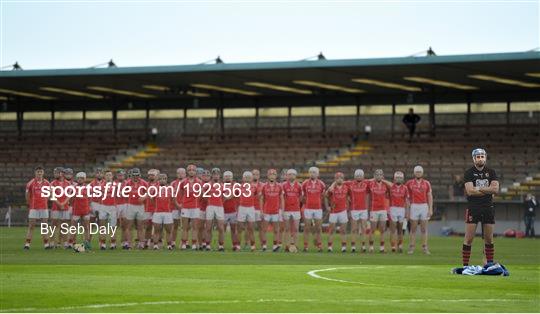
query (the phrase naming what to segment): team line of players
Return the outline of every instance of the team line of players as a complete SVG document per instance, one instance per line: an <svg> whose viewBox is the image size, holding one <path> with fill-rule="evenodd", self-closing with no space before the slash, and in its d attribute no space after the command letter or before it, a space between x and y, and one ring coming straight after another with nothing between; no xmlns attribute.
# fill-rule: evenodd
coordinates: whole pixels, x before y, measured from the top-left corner
<svg viewBox="0 0 540 314"><path fill-rule="evenodd" d="M391 249L395 252L403 252L403 223L407 220L410 224L409 254L414 252L416 240L416 228L420 226L423 253L429 254L427 243L427 223L433 212L433 197L430 183L422 177L424 173L421 165L414 168L414 178L405 183L404 172L394 172L393 182L385 180L382 169L376 170L372 179L366 179L363 170L357 169L352 180L346 181L344 173L336 172L333 184L328 187L319 178L319 169L313 166L309 170L309 178L300 183L297 179L297 171L289 168L278 183L276 169L268 169L265 183L261 182L259 170L245 171L242 176L242 184L235 184L232 171L225 171L222 176L220 169L204 170L192 164L177 170L177 178L169 184L167 175L155 169L148 170L147 180L142 179L139 168L130 169L128 178L124 170L110 171L96 170L94 179L87 185L85 172L78 172L74 181L72 169L54 168L54 179L49 183L44 177L44 169L40 167L35 168L35 177L26 185L26 197L29 209L29 225L24 249L29 249L35 224L49 221L55 228L66 222L75 225L82 224L88 231L90 222L96 220L102 225L116 226L118 222L122 231L122 247L130 250L135 243L139 249L149 248L159 249L162 244L171 250L176 247L177 232L181 226L181 249L188 249L191 234L191 249L211 250L212 230L216 225L218 236L218 250L224 250L226 226L230 227L233 250L240 250L242 238L252 251L256 250L255 227L258 227L258 236L262 251L267 250L267 230L271 229L273 233L273 251L280 251L283 242L287 251L296 252L300 220L304 222L304 251L309 251L310 235L318 251L322 251L322 220L328 216L328 251L333 251L334 232L339 231L342 251L346 252L349 239L352 253L356 251L356 241L361 240L361 250L374 252L373 230L379 230L379 252L385 252L385 230L389 220ZM63 195L53 200L41 193L44 187L88 186L93 187L113 184L129 185L131 193L126 197L115 195L111 189L101 197L89 197L85 195L70 197ZM56 234L50 240L47 235L42 235L45 249L55 247L63 242L65 248L72 247L77 235L64 235L58 232L58 245L55 245ZM161 193L153 197L141 196L138 192L140 187L152 187L172 187L171 193ZM101 249L107 249L107 239L111 249L116 249L116 236L101 234L99 240ZM237 186L239 193L220 193L228 185ZM87 231L83 235L85 245L90 248L91 235ZM135 242L132 233L134 225L137 232ZM347 225L350 221L350 234L347 236ZM50 212L48 208L49 200L52 204Z"/></svg>

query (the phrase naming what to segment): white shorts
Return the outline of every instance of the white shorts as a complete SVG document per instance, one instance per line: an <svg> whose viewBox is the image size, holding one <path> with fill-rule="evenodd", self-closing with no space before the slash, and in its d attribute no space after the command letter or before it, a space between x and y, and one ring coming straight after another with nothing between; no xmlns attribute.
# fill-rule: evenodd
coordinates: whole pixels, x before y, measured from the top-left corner
<svg viewBox="0 0 540 314"><path fill-rule="evenodd" d="M72 221L86 220L90 220L90 216L92 215L88 214L86 215L72 215Z"/></svg>
<svg viewBox="0 0 540 314"><path fill-rule="evenodd" d="M206 218L206 209L205 211L201 210L199 212L199 216L198 218L202 220L205 220Z"/></svg>
<svg viewBox="0 0 540 314"><path fill-rule="evenodd" d="M180 216L181 218L196 219L200 219L200 209L198 208L182 208L180 211Z"/></svg>
<svg viewBox="0 0 540 314"><path fill-rule="evenodd" d="M180 210L176 209L174 210L172 210L172 218L175 220L177 220L181 218L180 215Z"/></svg>
<svg viewBox="0 0 540 314"><path fill-rule="evenodd" d="M322 209L304 209L304 218L307 220L315 219L316 220L321 220L323 215L323 213Z"/></svg>
<svg viewBox="0 0 540 314"><path fill-rule="evenodd" d="M98 215L99 213L99 220L108 220L110 226L116 226L117 220L117 210L116 206L101 205L100 208Z"/></svg>
<svg viewBox="0 0 540 314"><path fill-rule="evenodd" d="M292 217L293 220L300 220L301 216L301 215L300 211L283 211L282 215L282 219L285 221L289 221Z"/></svg>
<svg viewBox="0 0 540 314"><path fill-rule="evenodd" d="M129 204L119 204L121 205L116 205L117 209L117 214L118 218L123 218L125 217L128 205Z"/></svg>
<svg viewBox="0 0 540 314"><path fill-rule="evenodd" d="M262 220L263 216L262 218L262 214L261 210L259 210L255 209L255 221L257 221L257 222Z"/></svg>
<svg viewBox="0 0 540 314"><path fill-rule="evenodd" d="M224 218L226 224L228 223L235 224L237 221L237 213L227 213L225 214L224 215L225 220Z"/></svg>
<svg viewBox="0 0 540 314"><path fill-rule="evenodd" d="M390 217L391 221L396 222L402 223L404 221L405 217L405 208L401 207L390 207Z"/></svg>
<svg viewBox="0 0 540 314"><path fill-rule="evenodd" d="M388 214L386 210L379 210L377 211L371 211L370 214L370 220L374 222L380 221L384 221L384 222L388 220Z"/></svg>
<svg viewBox="0 0 540 314"><path fill-rule="evenodd" d="M98 211L99 212L101 204L96 202L90 202L91 213L93 216L97 216Z"/></svg>
<svg viewBox="0 0 540 314"><path fill-rule="evenodd" d="M247 222L245 221L251 222L255 222L256 216L255 218L256 213L254 207L249 207L239 206L238 209L237 221L240 222Z"/></svg>
<svg viewBox="0 0 540 314"><path fill-rule="evenodd" d="M330 213L329 218L329 223L333 223L331 224L337 223L344 224L348 223L348 219L347 212L346 210L338 213Z"/></svg>
<svg viewBox="0 0 540 314"><path fill-rule="evenodd" d="M50 217L52 219L66 220L70 220L71 219L71 215L70 211L66 210L61 210L63 211L57 210L51 210Z"/></svg>
<svg viewBox="0 0 540 314"><path fill-rule="evenodd" d="M362 220L368 220L368 210L366 209L364 210L352 210L350 211L351 219L355 221Z"/></svg>
<svg viewBox="0 0 540 314"><path fill-rule="evenodd" d="M218 206L208 205L206 209L206 214L205 219L208 220L213 220L214 218L217 220L224 220L224 209L222 206Z"/></svg>
<svg viewBox="0 0 540 314"><path fill-rule="evenodd" d="M30 209L29 212L28 218L31 219L48 219L49 217L49 213L48 209Z"/></svg>
<svg viewBox="0 0 540 314"><path fill-rule="evenodd" d="M140 221L144 220L144 205L140 205L128 204L127 208L125 212L124 217L128 220L135 220Z"/></svg>
<svg viewBox="0 0 540 314"><path fill-rule="evenodd" d="M419 204L412 203L410 209L410 220L428 220L428 214L429 208L427 203Z"/></svg>
<svg viewBox="0 0 540 314"><path fill-rule="evenodd" d="M173 219L172 212L154 212L152 218L152 223L159 224L171 224L173 223Z"/></svg>
<svg viewBox="0 0 540 314"><path fill-rule="evenodd" d="M278 214L264 214L263 217L264 221L269 222L279 222L280 220L280 215Z"/></svg>
<svg viewBox="0 0 540 314"><path fill-rule="evenodd" d="M151 212L145 211L143 215L143 220L150 221L152 220L154 213L155 212Z"/></svg>

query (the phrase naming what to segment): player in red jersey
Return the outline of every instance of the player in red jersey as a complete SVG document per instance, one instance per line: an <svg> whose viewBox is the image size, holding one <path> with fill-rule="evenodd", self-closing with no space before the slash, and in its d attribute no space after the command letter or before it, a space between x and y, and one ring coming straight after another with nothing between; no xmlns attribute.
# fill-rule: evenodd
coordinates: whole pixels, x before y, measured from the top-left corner
<svg viewBox="0 0 540 314"><path fill-rule="evenodd" d="M273 230L273 251L276 252L279 250L281 244L279 238L279 209L284 207L283 187L276 181L277 177L277 171L274 169L269 169L267 172L268 181L263 186L260 193L260 206L263 212L262 229L263 229L262 250L266 252L267 246L266 231L269 225L271 225Z"/></svg>
<svg viewBox="0 0 540 314"><path fill-rule="evenodd" d="M368 204L370 204L369 185L371 181L364 179L364 171L361 169L356 169L354 173L354 179L345 183L348 184L351 201L350 211L351 225L351 252L356 252L356 242L359 230L362 238L362 246L361 248L362 252L366 252L366 236L369 230L368 227Z"/></svg>
<svg viewBox="0 0 540 314"><path fill-rule="evenodd" d="M42 196L42 191L43 187L50 187L49 181L44 178L44 170L42 166L37 166L34 171L34 178L26 184L25 196L29 211L28 218L29 221L24 249L30 249L30 245L32 240L33 232L36 224L41 223L47 223L49 218L48 203L48 198ZM46 233L42 235L45 250L50 248L48 234Z"/></svg>
<svg viewBox="0 0 540 314"><path fill-rule="evenodd" d="M69 184L73 184L73 178L74 172L72 168L64 168L64 178Z"/></svg>
<svg viewBox="0 0 540 314"><path fill-rule="evenodd" d="M90 200L90 206L91 210L90 217L90 222L93 223L98 223L98 214L101 204L101 197L92 197ZM93 188L102 185L104 180L103 177L104 173L102 168L96 168L94 174L94 179L90 182L90 186ZM92 239L92 235L90 235L90 239Z"/></svg>
<svg viewBox="0 0 540 314"><path fill-rule="evenodd" d="M153 230L152 218L155 208L155 204L151 201L150 197L146 196L145 199L146 200L145 205L145 235L146 243L145 247L148 248L152 247L153 241L153 237L152 228ZM147 174L148 182L148 191L152 191L159 188L160 184L158 180L159 173L160 173L158 169L150 169Z"/></svg>
<svg viewBox="0 0 540 314"><path fill-rule="evenodd" d="M304 205L304 251L308 251L309 235L312 231L314 233L315 241L318 251L322 252L322 239L321 239L323 211L322 207L325 189L326 189L325 185L322 181L318 179L319 175L319 169L316 167L310 167L309 172L310 178L302 183L302 202Z"/></svg>
<svg viewBox="0 0 540 314"><path fill-rule="evenodd" d="M212 236L210 233L210 238L207 238L206 231L206 209L208 205L208 199L203 197L202 198L202 192L199 198L200 209L199 216L199 226L197 229L197 240L200 245L199 250L206 250L206 244L212 242ZM210 184L211 178L210 171L202 169L200 178L202 183L201 192L205 183Z"/></svg>
<svg viewBox="0 0 540 314"><path fill-rule="evenodd" d="M289 246L285 249L292 252L297 252L297 241L299 224L301 216L300 205L301 207L302 187L296 179L297 173L296 169L289 169L287 172L287 180L282 185L284 193L284 210L282 214L283 220L285 224L285 235L283 240Z"/></svg>
<svg viewBox="0 0 540 314"><path fill-rule="evenodd" d="M262 227L262 216L260 204L258 197L259 197L263 184L260 179L260 172L258 169L254 169L250 172L252 172L253 178L253 183L256 187L257 195L257 200L255 203L255 223L258 230L259 238L259 239L262 244L262 238L264 231ZM248 244L248 239L246 237L245 241L247 247Z"/></svg>
<svg viewBox="0 0 540 314"><path fill-rule="evenodd" d="M392 252L396 252L403 253L403 223L408 215L406 214L409 210L409 190L404 184L404 173L400 171L396 171L394 174L394 183L384 180L390 188L390 224L389 222L390 230L390 240L392 248Z"/></svg>
<svg viewBox="0 0 540 314"><path fill-rule="evenodd" d="M167 175L161 172L158 177L159 188L156 195L150 199L154 204L154 212L152 216L153 230L154 228L153 239L153 249L158 251L159 247L158 244L163 235L162 230L162 225L165 230L166 235L169 237L163 240L167 243L167 249L172 251L172 228L173 226L172 207L171 199L173 198L174 188L167 184Z"/></svg>
<svg viewBox="0 0 540 314"><path fill-rule="evenodd" d="M71 219L69 209L69 199L63 192L61 197L60 195L56 200L52 200L51 214L50 215L52 224L55 229L54 234L58 234L58 242L56 246L55 245L55 235L52 236L51 242L51 246L55 247L60 246L63 242L64 248L68 248L69 244L67 240L67 235L60 232L60 225L63 223L69 223ZM66 188L69 184L64 177L64 169L61 167L56 167L54 170L54 179L51 183L51 187L57 189L61 188L64 193Z"/></svg>
<svg viewBox="0 0 540 314"><path fill-rule="evenodd" d="M176 175L177 177L171 184L175 192L175 195L173 195L172 203L173 207L172 214L173 220L173 224L171 238L172 236L172 241L171 245L173 249L176 247L176 242L178 230L181 224L181 210L183 206L183 197L184 195L180 189L180 183L187 177L187 173L185 168L178 168L176 171Z"/></svg>
<svg viewBox="0 0 540 314"><path fill-rule="evenodd" d="M133 168L131 171L131 178L127 180L126 185L131 187L126 214L125 215L126 223L127 239L128 243L122 249L131 249L132 237L131 230L133 225L133 221L136 220L137 224L137 237L139 241L138 246L140 249L144 249L145 241L144 224L146 216L144 206L145 200L142 196L142 194L146 193L148 187L148 183L141 178L141 173L139 168Z"/></svg>
<svg viewBox="0 0 540 314"><path fill-rule="evenodd" d="M105 180L102 186L103 195L100 209L99 214L99 220L100 226L115 227L117 224L117 213L115 192L116 186L113 175L112 171L106 169L105 174ZM106 241L106 237L104 234L100 234L99 240L100 244L100 250L107 250ZM116 235L110 235L110 249L116 249Z"/></svg>
<svg viewBox="0 0 540 314"><path fill-rule="evenodd" d="M205 228L207 240L211 239L212 228L214 219L216 220L218 232L218 251L224 251L224 223L223 192L224 192L223 185L220 181L221 175L221 170L218 168L213 168L211 172L212 176L212 180L209 183L209 189L206 189L203 193L203 197L207 198L208 202L206 209L206 217L205 215L206 224ZM211 242L206 242L206 249L207 251L211 250Z"/></svg>
<svg viewBox="0 0 540 314"><path fill-rule="evenodd" d="M253 174L249 171L245 171L243 174L243 183L241 187L241 193L238 202L239 203L237 220L238 222L238 239L240 241L242 232L246 229L246 236L245 236L251 247L251 251L255 251L254 223L255 221L255 203L259 202L256 185L253 182Z"/></svg>
<svg viewBox="0 0 540 314"><path fill-rule="evenodd" d="M384 176L382 169L377 169L374 173L374 179L370 181L369 190L371 202L370 215L371 228L372 230L369 236L369 251L370 253L374 251L373 245L374 243L372 236L374 229L378 229L380 233L380 253L385 253L385 247L384 234L386 227L386 223L388 219L387 205L390 195L388 186L383 182Z"/></svg>
<svg viewBox="0 0 540 314"><path fill-rule="evenodd" d="M344 174L338 171L335 175L335 181L325 193L326 208L330 209L328 233L328 252L333 252L333 233L337 226L339 226L341 242L341 252L347 252L347 245L346 232L348 220L347 212L350 204L349 187L344 182Z"/></svg>
<svg viewBox="0 0 540 314"><path fill-rule="evenodd" d="M191 228L192 249L197 249L197 242L200 246L203 241L196 236L199 232L202 218L200 212L201 203L200 200L203 182L197 177L197 167L193 164L187 165L187 177L182 180L179 184L179 189L175 199L176 208L180 208L180 215L182 231L181 234L181 244L180 248L183 250L187 249L189 238L189 232Z"/></svg>
<svg viewBox="0 0 540 314"><path fill-rule="evenodd" d="M127 244L127 240L126 221L125 217L127 210L129 197L124 197L119 194L121 193L116 193L116 201L117 215L118 223L122 232L122 236L121 239L123 248ZM115 172L115 181L118 191L126 186L126 173L124 169L117 169Z"/></svg>
<svg viewBox="0 0 540 314"><path fill-rule="evenodd" d="M225 171L223 175L224 195L224 211L225 223L224 228L227 229L227 225L230 226L232 246L233 251L240 251L240 241L238 237L237 220L238 201L238 197L235 197L233 191L235 183L233 179L233 173L230 171Z"/></svg>
<svg viewBox="0 0 540 314"><path fill-rule="evenodd" d="M422 166L416 166L414 169L414 174L415 178L407 181L406 185L409 190L410 198L410 216L409 220L410 224L410 241L408 254L413 254L414 252L416 241L416 233L417 225L420 224L422 245L423 252L426 254L430 254L428 247L428 222L433 213L433 199L431 186L430 182L424 179L423 176L424 172Z"/></svg>
<svg viewBox="0 0 540 314"><path fill-rule="evenodd" d="M90 198L86 192L82 191L80 195L76 195L70 199L73 209L71 221L71 226L77 226L80 222L84 228L83 238L84 240L84 246L86 250L91 249L90 240L90 235L89 231L90 225ZM75 181L73 184L75 187L79 186L83 187L86 186L86 172L80 172L76 174ZM73 234L70 238L70 244L76 243L77 234Z"/></svg>

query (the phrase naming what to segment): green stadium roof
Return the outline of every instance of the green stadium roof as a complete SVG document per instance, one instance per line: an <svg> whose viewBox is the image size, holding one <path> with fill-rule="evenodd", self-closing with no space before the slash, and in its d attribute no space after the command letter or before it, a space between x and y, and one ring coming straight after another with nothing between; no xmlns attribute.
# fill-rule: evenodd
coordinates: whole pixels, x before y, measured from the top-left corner
<svg viewBox="0 0 540 314"><path fill-rule="evenodd" d="M53 103L60 106L74 104L115 105L122 106L125 102L150 104L155 107L193 106L193 100L197 98L197 106L210 107L225 105L241 107L257 105L261 106L326 104L333 105L360 101L364 103L398 103L415 102L511 101L540 101L540 51L466 55L363 59L243 63L232 63L165 66L5 71L0 72L0 94L10 107L15 103L36 106L45 103Z"/></svg>

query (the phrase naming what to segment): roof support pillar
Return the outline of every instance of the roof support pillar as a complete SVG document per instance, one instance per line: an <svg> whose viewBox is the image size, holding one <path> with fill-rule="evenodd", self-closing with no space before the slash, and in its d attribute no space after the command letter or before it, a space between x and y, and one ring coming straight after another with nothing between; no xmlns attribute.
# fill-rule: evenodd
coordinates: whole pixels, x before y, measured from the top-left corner
<svg viewBox="0 0 540 314"><path fill-rule="evenodd" d="M395 129L395 122L396 108L396 104L394 103L392 103L392 107L391 124L391 138L394 139Z"/></svg>
<svg viewBox="0 0 540 314"><path fill-rule="evenodd" d="M359 131L360 127L360 111L361 103L358 96L357 98L356 96L356 128L357 132Z"/></svg>
<svg viewBox="0 0 540 314"><path fill-rule="evenodd" d="M436 123L435 114L435 105L434 101L431 101L429 105L429 109L430 125L430 130L431 136L435 136Z"/></svg>
<svg viewBox="0 0 540 314"><path fill-rule="evenodd" d="M471 119L471 102L468 98L467 102L467 106L466 121L466 130L468 131L470 129Z"/></svg>
<svg viewBox="0 0 540 314"><path fill-rule="evenodd" d="M150 140L149 139L149 131L150 133L149 126L149 121L150 119L149 114L150 110L150 106L148 102L145 102L145 109L146 113L145 118L145 133L146 141Z"/></svg>
<svg viewBox="0 0 540 314"><path fill-rule="evenodd" d="M510 124L511 105L511 101L507 101L506 112L506 125L509 126Z"/></svg>
<svg viewBox="0 0 540 314"><path fill-rule="evenodd" d="M54 103L51 103L50 106L51 117L50 124L50 130L52 136L54 134L55 124L55 107Z"/></svg>

